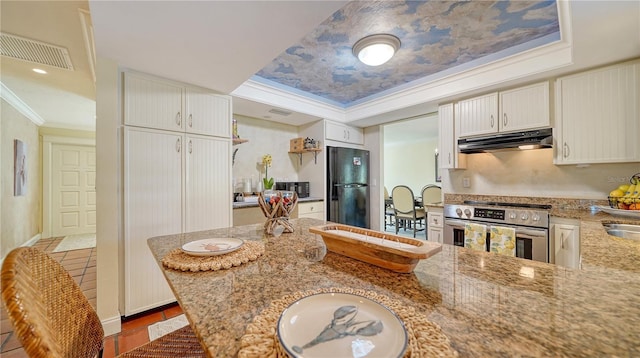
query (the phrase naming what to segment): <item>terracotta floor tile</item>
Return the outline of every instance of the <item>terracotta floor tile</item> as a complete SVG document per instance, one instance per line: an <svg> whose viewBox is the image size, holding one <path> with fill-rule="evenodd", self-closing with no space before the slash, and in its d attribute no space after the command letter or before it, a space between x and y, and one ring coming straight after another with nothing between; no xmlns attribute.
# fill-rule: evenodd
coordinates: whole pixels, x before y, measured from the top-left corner
<svg viewBox="0 0 640 358"><path fill-rule="evenodd" d="M95 289L86 289L88 290L83 290L84 295L89 299L97 298L97 290Z"/></svg>
<svg viewBox="0 0 640 358"><path fill-rule="evenodd" d="M91 274L91 273L95 274L97 272L97 268L94 266L92 267L86 267L85 272L85 274Z"/></svg>
<svg viewBox="0 0 640 358"><path fill-rule="evenodd" d="M132 331L128 331L124 332L118 336L118 350L119 354L127 352L148 342L149 342L148 330L145 326Z"/></svg>
<svg viewBox="0 0 640 358"><path fill-rule="evenodd" d="M84 281L84 279L80 285L80 288L84 291L92 289L96 289L96 280Z"/></svg>
<svg viewBox="0 0 640 358"><path fill-rule="evenodd" d="M0 334L0 348L2 345L5 341L10 336L11 332L6 332L8 333L4 333Z"/></svg>
<svg viewBox="0 0 640 358"><path fill-rule="evenodd" d="M121 328L123 333L127 331L134 330L140 327L145 327L152 324L163 320L161 312L154 312L139 317L135 317L134 319L127 320L122 322Z"/></svg>
<svg viewBox="0 0 640 358"><path fill-rule="evenodd" d="M8 317L6 317L0 321L0 333L4 334L5 333L11 332L13 331L13 327Z"/></svg>
<svg viewBox="0 0 640 358"><path fill-rule="evenodd" d="M77 250L67 251L67 255L64 257L67 258L87 257L90 255L91 251L91 249L79 249L81 250Z"/></svg>
<svg viewBox="0 0 640 358"><path fill-rule="evenodd" d="M28 358L28 356L25 351L21 348L7 352L3 352L2 355L3 358Z"/></svg>
<svg viewBox="0 0 640 358"><path fill-rule="evenodd" d="M66 271L73 277L82 277L84 273L85 268L79 268L77 269L72 269L74 270L66 269Z"/></svg>
<svg viewBox="0 0 640 358"><path fill-rule="evenodd" d="M62 265L63 267L68 271L79 269L83 269L87 266L86 265L85 263L79 263L65 264L63 260Z"/></svg>
<svg viewBox="0 0 640 358"><path fill-rule="evenodd" d="M12 333L10 336L3 345L2 350L3 348L3 357L4 355L4 351L8 351L16 349L21 347L21 344L18 339L16 335Z"/></svg>
<svg viewBox="0 0 640 358"><path fill-rule="evenodd" d="M88 259L87 257L83 257L67 258L66 257L60 262L64 265L71 264L81 264L84 266L86 266Z"/></svg>
<svg viewBox="0 0 640 358"><path fill-rule="evenodd" d="M110 336L105 338L104 343L103 358L114 358L116 355L116 344L115 340L116 336Z"/></svg>
<svg viewBox="0 0 640 358"><path fill-rule="evenodd" d="M168 308L163 311L164 314L166 319L172 318L179 315L183 313L183 312L180 306L176 304L177 305Z"/></svg>

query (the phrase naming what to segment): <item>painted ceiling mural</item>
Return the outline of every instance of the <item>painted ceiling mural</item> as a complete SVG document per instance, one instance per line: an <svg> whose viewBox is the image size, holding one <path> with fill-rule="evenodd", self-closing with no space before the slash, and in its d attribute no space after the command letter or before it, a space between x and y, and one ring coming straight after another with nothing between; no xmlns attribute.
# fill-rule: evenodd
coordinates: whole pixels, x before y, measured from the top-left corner
<svg viewBox="0 0 640 358"><path fill-rule="evenodd" d="M311 33L292 46L254 76L254 80L345 108L414 84L424 82L559 40L560 34L556 1L440 1L430 0L426 1L353 1L335 13ZM352 45L362 37L378 33L390 33L401 39L401 47L390 61L380 66L372 67L362 64L352 53Z"/></svg>

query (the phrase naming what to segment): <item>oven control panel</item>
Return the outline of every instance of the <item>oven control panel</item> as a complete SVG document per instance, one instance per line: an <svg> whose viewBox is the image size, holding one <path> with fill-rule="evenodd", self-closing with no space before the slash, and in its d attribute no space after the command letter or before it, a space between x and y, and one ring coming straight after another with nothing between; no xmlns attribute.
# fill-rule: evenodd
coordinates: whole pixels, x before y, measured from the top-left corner
<svg viewBox="0 0 640 358"><path fill-rule="evenodd" d="M478 208L474 208L474 215L472 215L476 218L486 218L500 220L504 220L505 218L505 210L496 209Z"/></svg>

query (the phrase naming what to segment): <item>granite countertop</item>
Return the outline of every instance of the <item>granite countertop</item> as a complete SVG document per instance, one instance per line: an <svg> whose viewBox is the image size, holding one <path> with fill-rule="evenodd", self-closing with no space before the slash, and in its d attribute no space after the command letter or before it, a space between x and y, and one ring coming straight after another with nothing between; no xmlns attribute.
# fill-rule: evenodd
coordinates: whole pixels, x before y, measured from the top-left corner
<svg viewBox="0 0 640 358"><path fill-rule="evenodd" d="M379 268L332 252L320 257L316 253L325 246L320 238L307 232L310 226L323 225L324 221L312 219L293 219L295 232L277 237L266 236L260 224L149 239L149 245L156 258L160 259L183 243L212 236L240 238L265 242L265 254L256 261L223 271L187 273L167 269L163 271L190 323L212 357L234 357L239 349L239 341L248 323L274 300L291 293L325 287L349 287L374 291L420 310L432 321L440 325L462 357L517 356L640 356L640 330L636 327L640 316L640 273L629 265L613 267L607 264L585 263L584 269L569 269L550 264L474 251L444 244L440 253L419 263L412 274L402 274ZM600 214L595 214L595 220L583 220L583 237L595 252L612 245L599 236ZM610 252L606 261L626 260L617 249ZM640 242L629 243L627 250L640 254Z"/></svg>
<svg viewBox="0 0 640 358"><path fill-rule="evenodd" d="M258 203L256 202L233 202L233 209L252 207L258 207ZM309 202L322 201L325 199L318 197L307 197L305 198L299 198L298 201L299 203L304 202Z"/></svg>

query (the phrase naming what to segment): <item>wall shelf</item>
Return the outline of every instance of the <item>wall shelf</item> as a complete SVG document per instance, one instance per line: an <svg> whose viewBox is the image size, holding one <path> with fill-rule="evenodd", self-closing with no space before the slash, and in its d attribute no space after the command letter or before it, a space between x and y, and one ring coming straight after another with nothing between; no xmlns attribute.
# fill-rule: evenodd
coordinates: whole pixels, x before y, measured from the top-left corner
<svg viewBox="0 0 640 358"><path fill-rule="evenodd" d="M317 154L323 149L319 148L314 148L310 149L305 149L297 151L289 151L290 154L297 154L299 157L300 165L302 165L302 154L307 153L313 153L314 155L314 163L317 164Z"/></svg>

